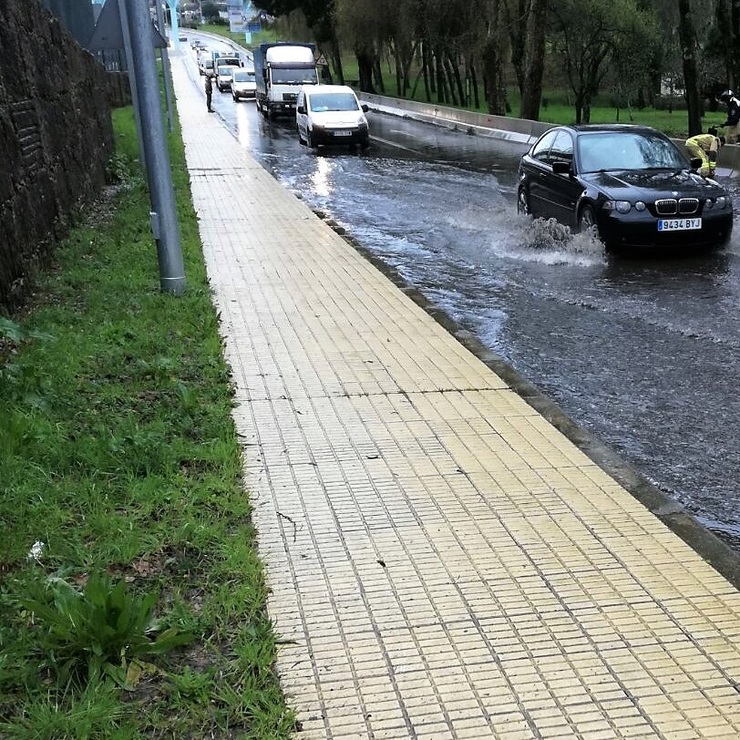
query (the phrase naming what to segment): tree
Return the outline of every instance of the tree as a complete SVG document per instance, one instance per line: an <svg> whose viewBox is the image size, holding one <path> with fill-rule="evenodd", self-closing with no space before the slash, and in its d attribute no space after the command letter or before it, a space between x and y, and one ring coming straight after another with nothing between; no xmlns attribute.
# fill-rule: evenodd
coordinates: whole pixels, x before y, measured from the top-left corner
<svg viewBox="0 0 740 740"><path fill-rule="evenodd" d="M624 33L617 35L609 63L608 82L614 96L614 104L617 109L617 121L620 117L620 107L625 106L630 110L630 120L633 120L631 111L633 104L643 107L653 88L659 91L662 54L661 36L658 21L652 10L648 10L645 0L639 0L645 10L632 18L627 15Z"/></svg>
<svg viewBox="0 0 740 740"><path fill-rule="evenodd" d="M486 34L482 52L483 68L486 90L488 113L495 115L507 115L507 97L504 72L505 68L505 62L503 20L504 12L503 4L497 0L487 0L483 5Z"/></svg>
<svg viewBox="0 0 740 740"><path fill-rule="evenodd" d="M558 54L567 78L575 97L575 120L577 124L590 122L591 101L598 93L607 71L610 60L619 53L619 49L628 47L630 38L640 26L649 23L651 17L645 11L641 11L634 0L560 0L552 7L553 31L553 47Z"/></svg>
<svg viewBox="0 0 740 740"><path fill-rule="evenodd" d="M210 2L206 0L201 4L201 10L203 17L206 22L212 22L220 18L219 9L215 2Z"/></svg>
<svg viewBox="0 0 740 740"><path fill-rule="evenodd" d="M687 104L688 122L688 136L693 136L702 132L701 119L701 100L699 92L699 84L696 59L696 35L691 14L691 0L678 0L679 18L679 24L678 28L683 60L684 92Z"/></svg>
<svg viewBox="0 0 740 740"><path fill-rule="evenodd" d="M531 0L526 23L526 40L523 46L523 69L521 89L521 106L520 117L538 121L542 92L542 84L545 61L545 47L549 0Z"/></svg>

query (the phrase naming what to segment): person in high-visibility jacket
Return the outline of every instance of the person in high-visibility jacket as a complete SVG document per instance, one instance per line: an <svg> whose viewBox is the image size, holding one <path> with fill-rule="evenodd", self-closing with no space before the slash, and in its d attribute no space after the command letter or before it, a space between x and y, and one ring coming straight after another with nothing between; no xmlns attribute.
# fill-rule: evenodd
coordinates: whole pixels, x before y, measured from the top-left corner
<svg viewBox="0 0 740 740"><path fill-rule="evenodd" d="M701 159L701 166L699 170L700 174L705 177L714 177L717 164L718 152L721 147L725 142L724 137L718 136L713 133L707 133L694 136L686 140L685 145L687 152L691 158L697 158Z"/></svg>

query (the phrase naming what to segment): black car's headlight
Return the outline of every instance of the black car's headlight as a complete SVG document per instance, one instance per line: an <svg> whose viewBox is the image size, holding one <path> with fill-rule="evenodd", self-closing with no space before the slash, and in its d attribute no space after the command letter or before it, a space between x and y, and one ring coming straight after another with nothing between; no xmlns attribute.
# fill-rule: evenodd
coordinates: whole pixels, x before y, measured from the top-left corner
<svg viewBox="0 0 740 740"><path fill-rule="evenodd" d="M727 208L730 204L730 197L723 195L713 199L709 198L705 200L705 208L708 209L716 208L721 210Z"/></svg>
<svg viewBox="0 0 740 740"><path fill-rule="evenodd" d="M629 201L621 200L606 200L603 205L604 210L610 211L615 210L620 213L624 214L629 212L633 205Z"/></svg>
<svg viewBox="0 0 740 740"><path fill-rule="evenodd" d="M627 214L633 207L636 211L641 212L646 209L646 204L642 201L638 201L633 204L629 201L623 200L606 200L603 205L604 210L611 211L616 211L622 214Z"/></svg>

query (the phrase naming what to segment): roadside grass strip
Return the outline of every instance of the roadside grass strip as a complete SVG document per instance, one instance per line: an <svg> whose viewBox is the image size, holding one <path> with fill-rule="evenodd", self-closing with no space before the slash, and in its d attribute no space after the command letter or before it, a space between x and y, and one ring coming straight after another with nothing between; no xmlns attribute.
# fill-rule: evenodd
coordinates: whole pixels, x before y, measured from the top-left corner
<svg viewBox="0 0 740 740"><path fill-rule="evenodd" d="M248 493L242 489L242 455L231 416L233 394L203 261L179 131L169 139L187 282L186 295L175 297L160 291L156 249L149 226L149 199L137 158L133 110L127 107L113 114L118 148L109 170L115 183L57 249L54 264L39 283L34 298L23 313L0 321L0 737L37 738L245 737L263 739L289 737L295 724L274 671L277 639L265 609L267 590L255 543Z"/></svg>

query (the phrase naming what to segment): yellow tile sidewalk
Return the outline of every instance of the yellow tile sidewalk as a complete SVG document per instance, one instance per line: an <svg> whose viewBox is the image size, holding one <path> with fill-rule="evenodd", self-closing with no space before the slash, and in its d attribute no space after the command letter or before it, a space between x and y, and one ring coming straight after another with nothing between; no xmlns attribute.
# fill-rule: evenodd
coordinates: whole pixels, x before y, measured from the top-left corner
<svg viewBox="0 0 740 740"><path fill-rule="evenodd" d="M172 55L174 86L207 265L236 387L235 421L244 440L245 478L272 593L268 607L282 640L277 668L290 705L296 708L304 738L669 738L740 738L740 593L313 213L272 178L205 107L203 96L186 71L184 56Z"/></svg>

